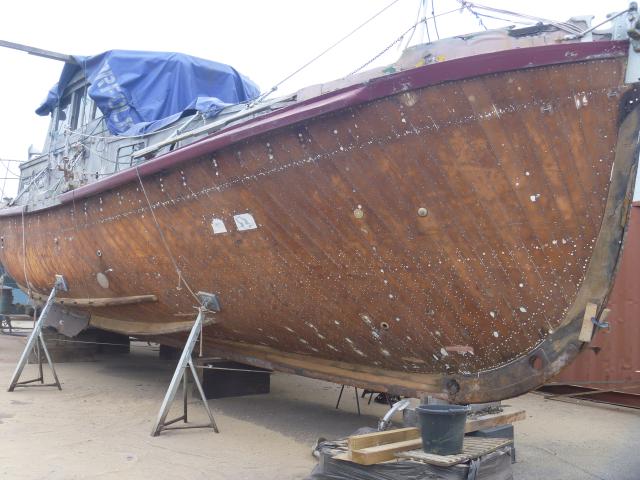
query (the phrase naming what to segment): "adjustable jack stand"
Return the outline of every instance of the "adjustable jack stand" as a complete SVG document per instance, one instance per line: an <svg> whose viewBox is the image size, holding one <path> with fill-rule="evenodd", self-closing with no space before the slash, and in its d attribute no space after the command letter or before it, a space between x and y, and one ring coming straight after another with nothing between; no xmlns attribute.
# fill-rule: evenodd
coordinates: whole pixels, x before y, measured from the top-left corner
<svg viewBox="0 0 640 480"><path fill-rule="evenodd" d="M217 434L219 432L208 403L194 365L192 357L192 353L198 339L198 335L202 335L202 326L204 318L204 309L202 306L199 310L198 315L192 328L187 341L160 409L159 414L151 433L152 436L158 436L163 430L197 428L212 428ZM199 392L204 407L209 417L210 421L207 425L186 425L169 427L169 425L182 421L187 424L187 397L188 369L190 370L195 384ZM183 383L183 415L172 420L166 421L171 405L180 386L181 380Z"/></svg>
<svg viewBox="0 0 640 480"><path fill-rule="evenodd" d="M61 391L61 386L55 370L53 362L46 346L42 332L42 327L44 322L55 299L58 290L67 291L68 289L65 281L62 275L56 275L55 283L42 311L28 339L24 350L19 360L7 391L12 392L17 387L32 387L55 386ZM19 380L23 370L35 346L39 367L39 377L35 379L20 382ZM43 368L41 349L45 356L54 378L55 382L46 384L44 383Z"/></svg>

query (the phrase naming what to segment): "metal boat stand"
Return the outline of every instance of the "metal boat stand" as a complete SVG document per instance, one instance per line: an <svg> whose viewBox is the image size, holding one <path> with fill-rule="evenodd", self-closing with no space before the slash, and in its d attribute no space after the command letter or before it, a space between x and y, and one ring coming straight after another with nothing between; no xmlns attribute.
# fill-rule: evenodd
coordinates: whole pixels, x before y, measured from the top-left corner
<svg viewBox="0 0 640 480"><path fill-rule="evenodd" d="M151 434L153 436L158 436L163 430L197 428L212 428L216 433L220 433L218 429L209 406L193 362L192 353L199 336L201 337L205 308L200 306L198 314L178 363L169 387L165 396ZM190 370L195 384L202 400L203 405L210 419L210 423L201 425L186 425L187 421L188 370ZM166 419L176 394L180 386L181 380L183 384L183 415L168 421ZM169 427L169 426L182 420L185 425Z"/></svg>
<svg viewBox="0 0 640 480"><path fill-rule="evenodd" d="M357 410L359 417L361 414L357 387L355 387L354 385L356 403L357 405ZM343 384L340 391L336 405L335 409L338 409L341 399L344 390L346 385Z"/></svg>
<svg viewBox="0 0 640 480"><path fill-rule="evenodd" d="M42 332L42 327L52 305L59 290L66 291L68 290L66 283L62 275L56 275L54 285L37 321L28 339L24 350L19 360L9 385L8 392L12 392L17 387L32 387L55 386L61 391L61 385L57 376L52 359L46 346ZM39 370L39 377L31 380L19 381L22 372L34 347L36 347L36 355L38 360ZM54 383L44 383L43 368L41 349L45 356L51 370L54 379Z"/></svg>

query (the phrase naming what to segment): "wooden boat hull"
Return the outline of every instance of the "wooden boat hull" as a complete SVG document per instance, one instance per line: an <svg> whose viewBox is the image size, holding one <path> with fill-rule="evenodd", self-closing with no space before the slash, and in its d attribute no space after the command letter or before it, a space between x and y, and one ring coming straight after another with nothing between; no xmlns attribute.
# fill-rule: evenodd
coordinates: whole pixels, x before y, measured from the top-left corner
<svg viewBox="0 0 640 480"><path fill-rule="evenodd" d="M239 125L104 180L59 196L59 205L42 210L10 209L0 213L0 259L10 274L36 295L45 295L56 273L64 274L71 290L66 295L92 314L91 323L100 328L156 338L164 343L181 345L195 316L193 291L216 293L222 306L205 331L205 350L233 359L323 379L413 396L428 393L459 402L482 402L510 397L535 388L570 362L581 347L578 336L587 303L605 305L619 255L635 177L639 120L634 87L624 84L627 44L620 41L530 48L462 59L408 71L318 97ZM127 304L117 298L153 299ZM115 300L92 303L86 298Z"/></svg>

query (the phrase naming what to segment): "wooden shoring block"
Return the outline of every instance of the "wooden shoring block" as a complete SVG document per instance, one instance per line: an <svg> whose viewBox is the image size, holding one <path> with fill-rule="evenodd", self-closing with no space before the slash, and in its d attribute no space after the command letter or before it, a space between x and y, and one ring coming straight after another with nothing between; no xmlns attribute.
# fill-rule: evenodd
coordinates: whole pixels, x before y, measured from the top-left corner
<svg viewBox="0 0 640 480"><path fill-rule="evenodd" d="M596 318L597 312L597 305L593 303L588 303L586 307L581 328L579 335L579 340L586 343L590 342L593 334L594 325L591 318Z"/></svg>
<svg viewBox="0 0 640 480"><path fill-rule="evenodd" d="M490 414L468 419L465 425L465 433L469 433L481 430L510 424L516 421L524 420L526 417L526 412L522 410L505 409L503 412L496 414Z"/></svg>
<svg viewBox="0 0 640 480"><path fill-rule="evenodd" d="M399 429L368 433L368 434L355 435L348 438L348 446L349 450L359 450L365 448L386 444L416 439L420 437L420 430L414 427L410 427Z"/></svg>
<svg viewBox="0 0 640 480"><path fill-rule="evenodd" d="M408 450L416 449L422 447L422 441L421 437L416 439L408 440L380 445L370 447L351 451L351 461L363 465L371 465L382 462L392 460L395 458L395 453Z"/></svg>
<svg viewBox="0 0 640 480"><path fill-rule="evenodd" d="M335 457L344 460L348 460L363 465L370 465L396 459L396 453L422 448L420 429L413 427L399 429L352 436L348 438L348 451ZM490 414L468 419L465 425L465 433L509 424L526 418L525 411L506 408L502 413ZM475 454L477 449L487 444L486 439L477 439L470 437L465 437L465 446L468 450L466 455ZM505 439L494 440L503 443Z"/></svg>

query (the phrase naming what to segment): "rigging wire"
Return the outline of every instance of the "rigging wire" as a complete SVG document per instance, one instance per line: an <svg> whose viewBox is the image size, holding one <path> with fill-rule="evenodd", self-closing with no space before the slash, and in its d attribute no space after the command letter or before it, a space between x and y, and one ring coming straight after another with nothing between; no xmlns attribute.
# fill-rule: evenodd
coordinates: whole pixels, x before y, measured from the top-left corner
<svg viewBox="0 0 640 480"><path fill-rule="evenodd" d="M23 162L21 160L3 159L0 158L0 164L5 162L5 175L3 179L3 183L0 192L0 201L5 198L5 192L7 180L20 180L20 174L13 171L9 168L10 162L21 163Z"/></svg>
<svg viewBox="0 0 640 480"><path fill-rule="evenodd" d="M425 23L425 29L427 37L428 43L430 43L432 42L431 39L428 22L426 20ZM426 6L425 4L425 8L426 10Z"/></svg>
<svg viewBox="0 0 640 480"><path fill-rule="evenodd" d="M6 167L6 172L12 175L17 178L21 177L20 176L20 173L17 173L12 170L9 168L9 164L7 162ZM0 163L6 161L1 159L0 159Z"/></svg>
<svg viewBox="0 0 640 480"><path fill-rule="evenodd" d="M424 6L426 9L426 2L429 0L419 0L419 6L415 22L414 27L405 45L404 49L408 48L411 41L415 33L416 29L420 22L419 22L422 12Z"/></svg>
<svg viewBox="0 0 640 480"><path fill-rule="evenodd" d="M349 38L358 31L383 13L399 1L400 0L393 0L393 1L350 32L335 42L324 50L278 82L269 90L252 101L248 106L250 107L261 101L274 92L285 82L313 63L340 44Z"/></svg>
<svg viewBox="0 0 640 480"><path fill-rule="evenodd" d="M438 41L440 38L437 26L435 11L435 0L431 0L432 8L432 15L434 27Z"/></svg>
<svg viewBox="0 0 640 480"><path fill-rule="evenodd" d="M0 194L0 200L1 202L3 198L4 200L4 193L6 185L7 177L7 176L9 173L9 165L10 164L6 163L6 169L5 176L3 180L2 188Z"/></svg>
<svg viewBox="0 0 640 480"><path fill-rule="evenodd" d="M474 14L480 15L481 17L506 22L513 24L526 25L530 26L535 24L537 23L531 20L518 20L507 18L498 17L496 16L483 13L474 12Z"/></svg>

